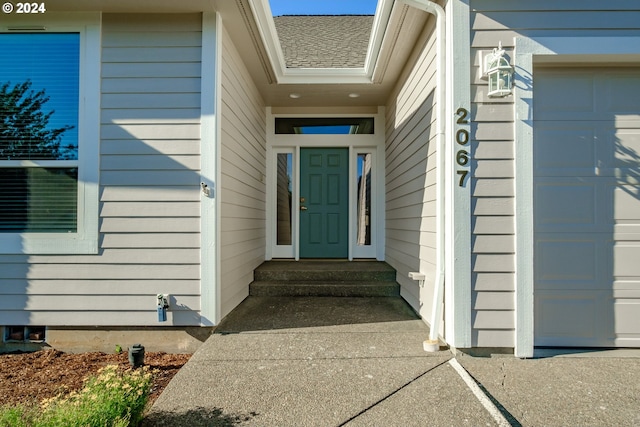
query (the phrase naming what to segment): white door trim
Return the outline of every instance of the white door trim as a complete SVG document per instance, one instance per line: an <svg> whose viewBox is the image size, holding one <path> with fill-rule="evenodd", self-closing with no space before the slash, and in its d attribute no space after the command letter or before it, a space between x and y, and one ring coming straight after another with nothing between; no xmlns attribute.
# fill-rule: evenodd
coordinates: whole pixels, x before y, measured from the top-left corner
<svg viewBox="0 0 640 427"><path fill-rule="evenodd" d="M589 64L597 63L630 62L640 63L640 37L556 37L530 38L516 37L514 58L515 72L514 80L515 120L515 158L516 182L515 186L516 214L516 323L514 352L516 357L534 357L534 255L533 250L534 238L533 229L534 221L533 212L533 107L534 63L548 62L562 55L572 55L564 58L568 61Z"/></svg>
<svg viewBox="0 0 640 427"><path fill-rule="evenodd" d="M299 152L301 147L320 147L324 146L349 148L350 177L349 192L350 207L349 230L349 260L361 257L374 258L384 260L385 223L384 158L384 108L379 106L377 114L272 114L271 108L267 106L267 155L266 236L266 260L281 257L299 259L299 182ZM275 117L374 117L374 135L275 135ZM355 246L356 233L355 204L356 187L355 183L357 154L363 150L371 152L374 158L373 180L372 185L373 236L370 250L358 250ZM292 188L292 235L293 243L291 247L276 247L276 222L275 211L276 189L276 154L286 152L293 153L293 172L294 182ZM327 137L331 137L331 144L327 145Z"/></svg>

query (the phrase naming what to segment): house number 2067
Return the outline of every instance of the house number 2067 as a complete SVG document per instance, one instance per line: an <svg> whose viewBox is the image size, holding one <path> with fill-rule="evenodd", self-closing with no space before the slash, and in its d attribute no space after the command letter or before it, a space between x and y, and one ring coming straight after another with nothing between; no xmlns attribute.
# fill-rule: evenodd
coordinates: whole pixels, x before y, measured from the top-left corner
<svg viewBox="0 0 640 427"><path fill-rule="evenodd" d="M455 158L457 165L464 167L468 165L470 159L470 155L466 148L468 146L470 139L470 135L468 130L459 126L460 125L466 125L470 122L468 118L469 112L466 108L461 107L456 110L457 121L456 122L458 128L455 134L455 140L459 149L456 153ZM459 177L459 186L463 187L467 176L469 172L467 168L463 170L457 170L456 172Z"/></svg>

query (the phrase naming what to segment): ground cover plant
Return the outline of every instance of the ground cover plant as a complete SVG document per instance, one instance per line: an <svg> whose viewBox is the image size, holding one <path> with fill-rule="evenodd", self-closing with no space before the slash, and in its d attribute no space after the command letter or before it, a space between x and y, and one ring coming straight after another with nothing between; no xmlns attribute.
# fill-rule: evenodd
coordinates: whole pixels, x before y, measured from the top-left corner
<svg viewBox="0 0 640 427"><path fill-rule="evenodd" d="M126 353L116 354L93 353L67 354L53 350L32 353L0 355L0 426L34 427L73 426L135 426L142 420L144 412L161 392L172 377L188 359L190 355L171 355L163 353L146 353L145 358L145 367L131 370Z"/></svg>

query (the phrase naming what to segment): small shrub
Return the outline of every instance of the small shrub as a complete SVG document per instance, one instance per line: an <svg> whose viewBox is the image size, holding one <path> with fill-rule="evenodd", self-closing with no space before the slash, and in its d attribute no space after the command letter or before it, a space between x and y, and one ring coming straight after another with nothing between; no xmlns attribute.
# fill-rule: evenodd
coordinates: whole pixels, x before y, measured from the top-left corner
<svg viewBox="0 0 640 427"><path fill-rule="evenodd" d="M137 426L142 419L144 409L147 403L152 384L152 373L146 368L122 372L115 366L110 365L100 370L96 376L89 377L82 390L65 395L60 395L42 402L39 408L22 407L6 408L0 411L0 426L15 427L117 427Z"/></svg>

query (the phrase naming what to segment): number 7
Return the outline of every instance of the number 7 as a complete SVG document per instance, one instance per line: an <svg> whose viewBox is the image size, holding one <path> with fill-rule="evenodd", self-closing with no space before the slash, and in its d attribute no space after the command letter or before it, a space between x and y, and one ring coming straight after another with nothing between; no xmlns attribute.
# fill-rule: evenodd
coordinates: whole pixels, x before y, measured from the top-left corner
<svg viewBox="0 0 640 427"><path fill-rule="evenodd" d="M458 169L457 174L460 175L459 186L462 187L464 186L464 181L468 173L468 171L464 170L459 170Z"/></svg>

